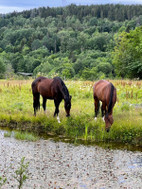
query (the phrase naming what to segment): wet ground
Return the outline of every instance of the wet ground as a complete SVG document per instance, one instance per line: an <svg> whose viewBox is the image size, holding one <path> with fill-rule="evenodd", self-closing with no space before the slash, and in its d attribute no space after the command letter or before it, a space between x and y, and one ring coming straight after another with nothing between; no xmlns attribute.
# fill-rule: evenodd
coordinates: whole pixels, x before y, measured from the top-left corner
<svg viewBox="0 0 142 189"><path fill-rule="evenodd" d="M4 138L4 132L0 131L0 174L7 177L7 183L1 189L17 189L17 181L12 177L22 157L25 157L25 162L29 161L29 179L23 184L23 189L62 189L60 188L68 189L88 189L129 188L142 188L142 152L138 151L134 151L105 149L98 146L90 146L80 145L76 146L72 144L60 142L55 142L51 139L45 140L42 139L36 142L19 141L13 138Z"/></svg>

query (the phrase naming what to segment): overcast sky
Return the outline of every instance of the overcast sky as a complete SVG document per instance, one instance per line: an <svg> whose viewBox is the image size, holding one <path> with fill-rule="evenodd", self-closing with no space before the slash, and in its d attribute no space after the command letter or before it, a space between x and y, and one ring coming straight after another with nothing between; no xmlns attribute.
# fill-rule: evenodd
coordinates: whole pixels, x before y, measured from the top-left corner
<svg viewBox="0 0 142 189"><path fill-rule="evenodd" d="M69 5L73 3L73 4L80 5L102 4L106 4L110 3L117 4L117 3L122 4L141 4L142 6L142 0L0 0L0 13L9 13L15 11L19 12L25 10L27 10L40 7L56 7Z"/></svg>

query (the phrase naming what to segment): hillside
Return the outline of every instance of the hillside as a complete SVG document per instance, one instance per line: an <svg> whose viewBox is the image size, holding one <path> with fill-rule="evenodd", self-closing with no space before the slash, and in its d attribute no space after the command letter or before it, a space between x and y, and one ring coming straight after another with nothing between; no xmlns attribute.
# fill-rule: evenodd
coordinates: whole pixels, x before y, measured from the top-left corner
<svg viewBox="0 0 142 189"><path fill-rule="evenodd" d="M108 4L106 5L78 6L72 5L65 7L54 8L44 7L37 9L29 10L31 11L16 12L4 15L0 15L0 78L6 78L12 77L19 72L25 72L52 77L58 75L64 78L79 78L92 80L100 78L128 77L127 75L119 73L117 69L121 69L122 68L114 64L114 53L115 55L115 60L119 65L119 60L116 61L115 47L119 45L118 37L124 32L129 33L142 25L142 6L134 5L129 6L127 5L113 5ZM130 74L132 78L137 76Z"/></svg>

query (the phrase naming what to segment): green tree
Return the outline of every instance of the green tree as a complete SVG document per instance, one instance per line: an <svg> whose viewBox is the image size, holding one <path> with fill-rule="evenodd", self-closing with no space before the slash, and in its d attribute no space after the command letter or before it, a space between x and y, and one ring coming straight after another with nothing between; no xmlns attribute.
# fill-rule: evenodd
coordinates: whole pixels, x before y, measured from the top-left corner
<svg viewBox="0 0 142 189"><path fill-rule="evenodd" d="M6 70L6 65L2 59L0 57L0 78L3 78Z"/></svg>
<svg viewBox="0 0 142 189"><path fill-rule="evenodd" d="M92 69L86 68L82 71L81 77L85 80L93 80L97 79L97 70L94 66Z"/></svg>
<svg viewBox="0 0 142 189"><path fill-rule="evenodd" d="M121 34L119 36L116 41L116 45L115 50L113 54L113 63L115 66L115 70L118 76L122 77L135 78L142 78L142 27L138 27L134 30L132 30L128 33L124 32Z"/></svg>
<svg viewBox="0 0 142 189"><path fill-rule="evenodd" d="M32 42L31 46L32 50L36 50L41 47L41 43L39 39L36 39Z"/></svg>
<svg viewBox="0 0 142 189"><path fill-rule="evenodd" d="M110 77L111 76L112 78L113 67L111 63L109 62L108 58L103 58L105 57L101 58L100 57L96 60L97 62L97 66L96 66L98 74L100 72L105 74L106 77Z"/></svg>

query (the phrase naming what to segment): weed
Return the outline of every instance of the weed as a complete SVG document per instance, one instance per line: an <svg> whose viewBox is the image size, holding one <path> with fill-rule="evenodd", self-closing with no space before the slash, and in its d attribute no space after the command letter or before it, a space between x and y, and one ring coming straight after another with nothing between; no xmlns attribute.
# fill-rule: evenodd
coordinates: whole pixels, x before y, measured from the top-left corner
<svg viewBox="0 0 142 189"><path fill-rule="evenodd" d="M8 179L2 176L0 176L0 189L1 189L1 188L6 182L7 180Z"/></svg>
<svg viewBox="0 0 142 189"><path fill-rule="evenodd" d="M15 172L14 178L17 180L19 185L18 184L18 189L21 189L24 183L28 178L28 169L27 171L29 164L29 162L28 162L24 164L25 158L24 156L21 160L20 165L20 166Z"/></svg>

